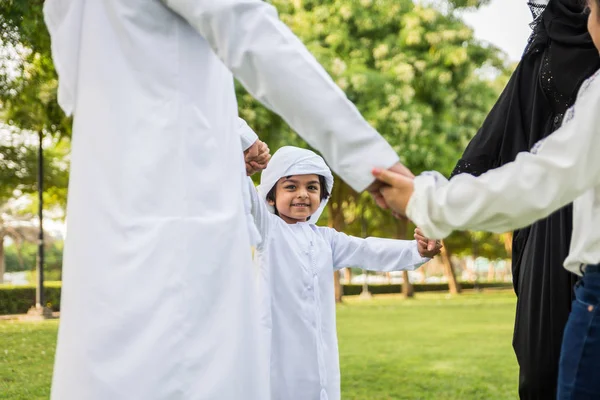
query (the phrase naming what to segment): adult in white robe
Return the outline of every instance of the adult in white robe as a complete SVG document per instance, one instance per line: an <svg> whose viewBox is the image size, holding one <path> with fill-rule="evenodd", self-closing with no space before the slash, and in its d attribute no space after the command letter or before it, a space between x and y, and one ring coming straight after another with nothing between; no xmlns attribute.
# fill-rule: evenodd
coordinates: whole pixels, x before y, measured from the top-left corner
<svg viewBox="0 0 600 400"><path fill-rule="evenodd" d="M47 0L44 7L45 19L51 35L53 58L59 77L58 101L67 114L74 114L67 222L69 231L64 256L61 318L51 396L55 400L101 400L176 399L265 400L266 367L259 362L257 303L253 285L248 233L241 192L242 187L240 141L236 134L237 111L232 72L254 96L283 117L307 141L322 152L332 168L356 190L362 191L372 182L371 167L390 167L399 161L394 151L368 124L290 30L280 21L273 6L258 0Z"/></svg>

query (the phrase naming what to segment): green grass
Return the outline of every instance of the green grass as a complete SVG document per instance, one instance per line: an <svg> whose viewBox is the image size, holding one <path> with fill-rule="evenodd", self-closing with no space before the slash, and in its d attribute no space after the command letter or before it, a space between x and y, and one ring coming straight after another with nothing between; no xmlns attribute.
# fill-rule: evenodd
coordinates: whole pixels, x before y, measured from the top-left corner
<svg viewBox="0 0 600 400"><path fill-rule="evenodd" d="M0 321L0 399L23 400L48 399L49 395L58 325L58 320L40 322Z"/></svg>
<svg viewBox="0 0 600 400"><path fill-rule="evenodd" d="M467 294L451 298L441 294L418 293L415 300L405 300L398 297L379 296L370 301L347 298L346 304L338 308L338 325L343 396L344 400L424 399L447 400L483 399L488 400L517 398L517 370L516 360L511 346L515 299L513 292L504 291L499 293Z"/></svg>
<svg viewBox="0 0 600 400"><path fill-rule="evenodd" d="M415 300L405 300L398 296L378 296L369 301L363 301L347 296L344 304L338 307L338 325L342 374L342 396L343 400L432 399L438 400L495 399L516 399L517 367L511 345L515 298L511 292L470 293L451 298L443 294L418 293ZM54 321L36 322L0 321L0 399L29 400L48 398L58 322Z"/></svg>

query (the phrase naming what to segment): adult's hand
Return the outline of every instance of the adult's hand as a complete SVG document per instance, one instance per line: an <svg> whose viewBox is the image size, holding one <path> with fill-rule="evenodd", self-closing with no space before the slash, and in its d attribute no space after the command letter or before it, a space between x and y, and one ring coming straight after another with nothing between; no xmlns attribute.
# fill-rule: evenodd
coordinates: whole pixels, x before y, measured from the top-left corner
<svg viewBox="0 0 600 400"><path fill-rule="evenodd" d="M374 169L373 172L374 176L380 184L379 188L379 192L382 199L382 203L385 204L385 208L389 208L397 214L404 216L406 215L406 207L414 189L413 185L414 175L408 176L405 174L395 172L391 169L386 170L378 169Z"/></svg>
<svg viewBox="0 0 600 400"><path fill-rule="evenodd" d="M370 185L366 190L370 193L379 207L386 209L390 208L395 209L389 204L388 204L380 189L384 188L388 184L382 180L378 179ZM404 176L412 180L414 176L410 170L401 163L397 163L391 167L387 170L399 175ZM381 171L378 168L377 171ZM376 178L378 176L374 175Z"/></svg>

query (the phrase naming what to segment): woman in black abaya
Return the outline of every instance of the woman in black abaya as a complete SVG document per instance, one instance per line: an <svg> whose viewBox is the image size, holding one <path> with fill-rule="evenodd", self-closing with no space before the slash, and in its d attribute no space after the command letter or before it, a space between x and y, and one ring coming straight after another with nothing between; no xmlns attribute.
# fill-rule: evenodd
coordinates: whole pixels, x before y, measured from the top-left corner
<svg viewBox="0 0 600 400"><path fill-rule="evenodd" d="M550 0L547 5L542 0L529 3L534 15L533 32L520 62L498 101L465 151L452 174L466 173L478 175L514 160L519 152L529 151L537 141L549 135L560 126L564 112L574 101L580 84L600 67L598 54L587 31L587 18L581 0ZM520 368L519 381L519 395L522 400L555 400L559 358L563 331L569 314L575 277L561 267L569 248L572 225L571 209L570 205L527 228L514 232L512 264L514 288L518 298L517 303L513 344Z"/></svg>

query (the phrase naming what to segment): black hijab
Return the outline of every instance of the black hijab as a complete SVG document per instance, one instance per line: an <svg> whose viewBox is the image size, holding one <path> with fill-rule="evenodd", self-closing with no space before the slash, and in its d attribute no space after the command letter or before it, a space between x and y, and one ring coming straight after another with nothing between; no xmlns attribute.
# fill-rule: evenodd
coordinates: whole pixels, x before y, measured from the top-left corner
<svg viewBox="0 0 600 400"><path fill-rule="evenodd" d="M551 0L532 25L533 31L521 60L500 97L490 112L479 130L467 147L451 175L466 173L478 175L514 160L519 152L529 151L536 142L550 134L559 127L564 113L573 104L579 87L584 80L600 67L600 58L587 30L587 15L580 0Z"/></svg>

